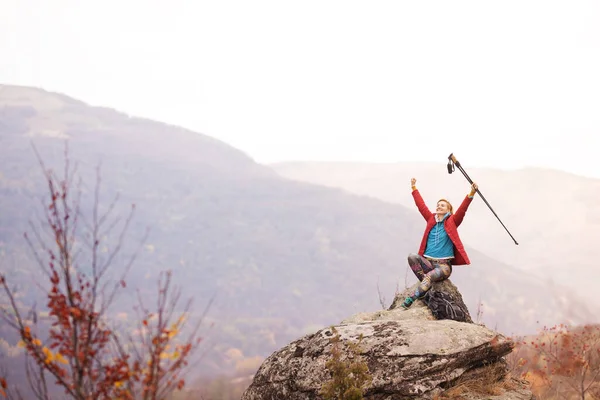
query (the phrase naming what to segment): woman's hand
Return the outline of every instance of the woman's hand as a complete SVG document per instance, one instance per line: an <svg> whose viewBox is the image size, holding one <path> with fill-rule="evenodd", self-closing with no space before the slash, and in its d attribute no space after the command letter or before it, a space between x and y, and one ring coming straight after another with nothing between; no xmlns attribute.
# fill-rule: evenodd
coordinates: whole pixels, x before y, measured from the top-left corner
<svg viewBox="0 0 600 400"><path fill-rule="evenodd" d="M471 197L474 196L478 188L478 186L474 181L471 186L471 190L470 195Z"/></svg>
<svg viewBox="0 0 600 400"><path fill-rule="evenodd" d="M416 185L415 187L416 181L416 180L417 179L413 178L411 180L411 187L413 191L416 190Z"/></svg>

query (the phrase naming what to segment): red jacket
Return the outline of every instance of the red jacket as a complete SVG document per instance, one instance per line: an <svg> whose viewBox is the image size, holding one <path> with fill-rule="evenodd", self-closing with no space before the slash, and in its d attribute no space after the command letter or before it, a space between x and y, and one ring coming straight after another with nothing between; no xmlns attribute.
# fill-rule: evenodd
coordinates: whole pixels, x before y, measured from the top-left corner
<svg viewBox="0 0 600 400"><path fill-rule="evenodd" d="M470 204L473 199L466 196L457 211L444 220L444 227L454 246L454 251L455 257L451 265L469 265L470 261L458 233L457 229L463 221L466 212ZM426 248L427 240L429 233L436 223L435 214L429 210L417 189L415 189L412 194L419 211L427 222L426 228L423 236L418 254L423 256Z"/></svg>

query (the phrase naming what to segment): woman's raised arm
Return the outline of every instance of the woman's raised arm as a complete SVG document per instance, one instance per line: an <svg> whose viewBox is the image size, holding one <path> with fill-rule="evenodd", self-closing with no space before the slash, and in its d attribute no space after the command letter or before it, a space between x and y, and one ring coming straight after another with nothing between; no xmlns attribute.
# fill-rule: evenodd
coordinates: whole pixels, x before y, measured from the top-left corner
<svg viewBox="0 0 600 400"><path fill-rule="evenodd" d="M412 195L416 205L419 211L424 218L426 220L427 220L431 217L432 213L428 208L425 203L415 185L416 185L416 179L412 177L411 181Z"/></svg>

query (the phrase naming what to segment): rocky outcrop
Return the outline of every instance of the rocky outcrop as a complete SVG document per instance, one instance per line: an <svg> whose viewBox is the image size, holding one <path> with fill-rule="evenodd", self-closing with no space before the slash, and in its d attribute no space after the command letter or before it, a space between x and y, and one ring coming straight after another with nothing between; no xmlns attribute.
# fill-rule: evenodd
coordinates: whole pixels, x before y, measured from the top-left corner
<svg viewBox="0 0 600 400"><path fill-rule="evenodd" d="M370 400L415 399L431 399L435 396L454 393L453 398L475 399L480 398L504 400L515 399L533 399L531 393L522 382L509 379L504 358L513 348L513 341L479 324L448 319L437 320L426 304L419 300L408 310L400 309L398 300L387 310L357 314L343 321L335 329L341 344L357 343L361 338L359 356L367 364L371 378L363 397ZM322 385L332 377L325 364L330 359L334 330L330 327L304 337L293 342L272 354L260 367L251 385L242 396L242 400L295 400L322 399L320 392ZM447 281L443 284L453 290L451 282ZM348 351L344 357L356 357ZM443 290L439 284L435 290ZM403 298L404 292L396 297Z"/></svg>

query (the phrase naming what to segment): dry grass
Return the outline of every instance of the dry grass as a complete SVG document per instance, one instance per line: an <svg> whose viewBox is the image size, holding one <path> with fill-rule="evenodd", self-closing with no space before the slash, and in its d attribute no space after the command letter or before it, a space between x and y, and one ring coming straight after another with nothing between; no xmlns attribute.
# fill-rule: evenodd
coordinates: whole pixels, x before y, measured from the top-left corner
<svg viewBox="0 0 600 400"><path fill-rule="evenodd" d="M495 363L478 369L460 377L454 382L452 387L435 397L434 400L451 399L461 399L480 398L481 395L491 396L502 395L505 391L514 389L517 387L511 376L506 374L506 369L504 365L500 363Z"/></svg>

